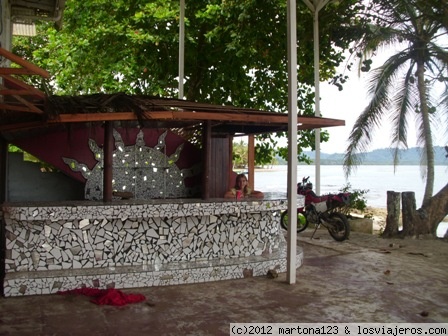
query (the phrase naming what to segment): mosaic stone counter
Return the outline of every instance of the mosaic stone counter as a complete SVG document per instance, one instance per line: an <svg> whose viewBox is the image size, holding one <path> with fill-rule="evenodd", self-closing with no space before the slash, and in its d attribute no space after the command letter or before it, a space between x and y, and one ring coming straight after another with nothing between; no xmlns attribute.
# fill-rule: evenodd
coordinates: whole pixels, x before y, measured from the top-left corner
<svg viewBox="0 0 448 336"><path fill-rule="evenodd" d="M286 243L279 225L280 212L287 208L286 200L266 200L241 201L161 200L140 203L123 201L107 204L100 202L82 202L59 205L4 204L2 208L6 234L6 251L4 289L4 296L48 294L63 290L78 288L83 286L101 288L129 288L192 283L265 275L268 270L275 269L279 272L286 272ZM303 254L300 247L297 252L297 268L302 264Z"/></svg>

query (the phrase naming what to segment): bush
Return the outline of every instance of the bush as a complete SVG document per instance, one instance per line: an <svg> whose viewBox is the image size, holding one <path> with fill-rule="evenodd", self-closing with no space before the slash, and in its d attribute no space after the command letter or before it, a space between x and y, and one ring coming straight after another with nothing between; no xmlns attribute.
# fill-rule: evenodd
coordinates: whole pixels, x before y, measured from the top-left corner
<svg viewBox="0 0 448 336"><path fill-rule="evenodd" d="M351 212L357 212L364 213L367 207L367 201L365 196L370 190L352 189L350 182L348 183L338 191L342 193L350 193L349 203L343 207L338 210L349 217ZM366 213L364 217L368 218L372 216Z"/></svg>

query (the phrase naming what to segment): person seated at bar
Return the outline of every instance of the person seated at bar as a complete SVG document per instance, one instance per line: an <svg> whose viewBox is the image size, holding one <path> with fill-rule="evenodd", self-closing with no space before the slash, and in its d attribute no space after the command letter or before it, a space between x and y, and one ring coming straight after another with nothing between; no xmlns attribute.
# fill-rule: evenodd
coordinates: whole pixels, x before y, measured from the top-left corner
<svg viewBox="0 0 448 336"><path fill-rule="evenodd" d="M252 190L248 184L248 182L247 177L243 174L238 174L236 177L235 186L225 193L224 197L227 198L234 198L238 199L249 198L263 198L264 194L260 191Z"/></svg>

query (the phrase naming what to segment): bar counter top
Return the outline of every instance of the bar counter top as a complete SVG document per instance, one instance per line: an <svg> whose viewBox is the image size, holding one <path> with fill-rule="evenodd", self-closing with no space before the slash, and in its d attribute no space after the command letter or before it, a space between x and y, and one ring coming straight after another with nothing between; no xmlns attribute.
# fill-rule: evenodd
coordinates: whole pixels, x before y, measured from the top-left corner
<svg viewBox="0 0 448 336"><path fill-rule="evenodd" d="M281 211L287 209L287 202L286 198L272 197L268 196L262 199L252 198L248 198L241 200L218 198L206 200L200 199L163 199L141 200L115 200L111 202L89 201L39 202L5 203L1 206L4 214L8 214L9 219L39 221L40 220L68 220L76 218L95 219L112 218L112 217L124 219L132 218L162 217L166 218L192 216L204 216L230 214L247 213L265 211Z"/></svg>

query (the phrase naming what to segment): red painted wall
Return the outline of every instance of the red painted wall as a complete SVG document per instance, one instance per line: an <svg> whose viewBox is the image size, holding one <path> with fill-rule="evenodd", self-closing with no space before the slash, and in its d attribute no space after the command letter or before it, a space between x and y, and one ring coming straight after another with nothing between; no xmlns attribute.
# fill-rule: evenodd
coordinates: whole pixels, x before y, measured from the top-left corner
<svg viewBox="0 0 448 336"><path fill-rule="evenodd" d="M43 161L48 163L56 167L69 176L80 181L85 182L85 180L80 172L75 172L63 161L63 157L72 159L85 164L91 169L97 164L93 154L89 147L89 139L94 140L98 147L102 148L104 140L104 129L101 127L85 127L73 126L66 131L57 131L16 141L13 144ZM184 146L179 158L176 163L179 169L189 168L201 162L202 158L201 150L197 148L179 136L168 130L165 140L166 152L167 156L173 154L182 143ZM121 135L123 141L126 146L135 144L137 135L140 129L136 128L115 128ZM159 137L166 130L160 129L143 129L145 143L147 147L155 147ZM199 176L185 180L187 187L201 184L201 176Z"/></svg>

